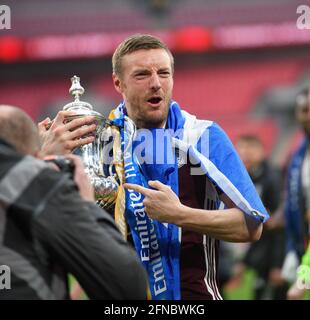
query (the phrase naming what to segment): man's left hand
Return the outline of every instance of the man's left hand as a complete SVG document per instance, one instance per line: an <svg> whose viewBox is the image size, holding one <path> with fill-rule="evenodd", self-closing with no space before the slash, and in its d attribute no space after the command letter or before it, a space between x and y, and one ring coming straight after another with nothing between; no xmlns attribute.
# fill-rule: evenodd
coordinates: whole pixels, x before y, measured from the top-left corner
<svg viewBox="0 0 310 320"><path fill-rule="evenodd" d="M126 183L124 187L129 190L133 190L144 195L145 197L143 203L145 207L146 212L150 218L157 220L161 222L172 223L176 223L177 214L182 206L181 202L177 196L172 190L170 186L167 186L162 183L158 181L149 181L148 184L153 189L149 189L139 185Z"/></svg>

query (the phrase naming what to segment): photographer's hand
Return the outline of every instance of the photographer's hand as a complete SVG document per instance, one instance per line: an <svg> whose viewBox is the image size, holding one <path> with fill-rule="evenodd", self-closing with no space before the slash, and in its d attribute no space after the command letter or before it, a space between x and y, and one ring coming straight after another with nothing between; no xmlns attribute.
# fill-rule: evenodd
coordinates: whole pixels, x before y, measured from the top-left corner
<svg viewBox="0 0 310 320"><path fill-rule="evenodd" d="M80 157L79 157L75 155L69 154L64 157L68 159L73 162L75 168L74 171L74 181L78 187L81 196L84 200L94 202L95 200L94 194L94 190L92 186L88 177L85 172L84 166Z"/></svg>

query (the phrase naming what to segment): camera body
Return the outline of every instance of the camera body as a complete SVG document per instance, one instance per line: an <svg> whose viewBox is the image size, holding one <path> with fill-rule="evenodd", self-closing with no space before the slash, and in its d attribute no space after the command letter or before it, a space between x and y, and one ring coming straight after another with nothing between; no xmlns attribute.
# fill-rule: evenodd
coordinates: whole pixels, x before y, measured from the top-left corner
<svg viewBox="0 0 310 320"><path fill-rule="evenodd" d="M44 159L44 161L48 163L54 163L58 168L61 172L68 173L73 180L74 176L74 164L68 159L62 156L51 156Z"/></svg>

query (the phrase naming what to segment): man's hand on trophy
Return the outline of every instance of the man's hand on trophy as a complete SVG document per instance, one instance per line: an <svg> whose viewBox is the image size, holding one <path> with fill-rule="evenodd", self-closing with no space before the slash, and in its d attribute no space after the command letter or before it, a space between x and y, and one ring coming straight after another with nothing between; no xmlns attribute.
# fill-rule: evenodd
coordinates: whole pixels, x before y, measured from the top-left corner
<svg viewBox="0 0 310 320"><path fill-rule="evenodd" d="M94 136L90 134L96 129L95 118L94 116L87 116L76 118L70 121L66 121L66 119L77 114L71 111L60 111L52 122L49 118L47 118L38 124L38 128L42 144L41 149L43 156L50 155L61 155L71 153L76 148L94 141Z"/></svg>

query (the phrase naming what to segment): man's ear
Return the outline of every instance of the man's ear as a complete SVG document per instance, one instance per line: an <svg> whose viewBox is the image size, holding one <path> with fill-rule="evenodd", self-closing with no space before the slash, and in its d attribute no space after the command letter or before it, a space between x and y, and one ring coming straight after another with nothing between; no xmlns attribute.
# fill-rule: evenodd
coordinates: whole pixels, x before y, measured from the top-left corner
<svg viewBox="0 0 310 320"><path fill-rule="evenodd" d="M113 83L115 88L118 93L122 94L122 91L121 82L118 76L114 73L112 75Z"/></svg>

